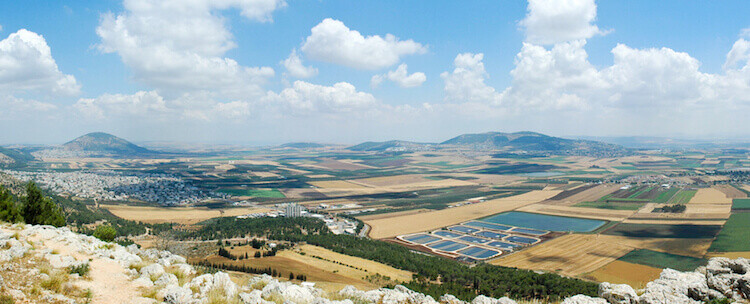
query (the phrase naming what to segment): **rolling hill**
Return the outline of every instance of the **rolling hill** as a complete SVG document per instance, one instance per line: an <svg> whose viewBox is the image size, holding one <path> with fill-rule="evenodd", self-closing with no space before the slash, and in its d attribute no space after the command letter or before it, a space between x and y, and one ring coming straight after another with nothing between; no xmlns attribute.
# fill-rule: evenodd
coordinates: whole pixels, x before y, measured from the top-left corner
<svg viewBox="0 0 750 304"><path fill-rule="evenodd" d="M356 151L390 152L409 151L419 151L432 150L437 145L433 143L419 143L406 141L396 140L380 142L365 142L348 148L349 150Z"/></svg>

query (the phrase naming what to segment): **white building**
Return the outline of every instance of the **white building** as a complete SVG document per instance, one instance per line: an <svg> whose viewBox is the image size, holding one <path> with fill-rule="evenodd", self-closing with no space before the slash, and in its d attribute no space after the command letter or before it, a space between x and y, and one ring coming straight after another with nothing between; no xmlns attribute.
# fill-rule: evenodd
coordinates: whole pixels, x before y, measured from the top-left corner
<svg viewBox="0 0 750 304"><path fill-rule="evenodd" d="M298 204L294 203L287 203L289 204L285 204L284 209L286 217L298 217L302 216L302 211L303 207Z"/></svg>

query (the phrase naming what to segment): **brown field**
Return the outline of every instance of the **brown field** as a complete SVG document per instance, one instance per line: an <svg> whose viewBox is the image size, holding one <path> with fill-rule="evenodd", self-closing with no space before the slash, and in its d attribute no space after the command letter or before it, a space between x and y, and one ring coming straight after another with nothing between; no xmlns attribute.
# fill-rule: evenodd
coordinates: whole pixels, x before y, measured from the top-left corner
<svg viewBox="0 0 750 304"><path fill-rule="evenodd" d="M100 207L108 210L118 217L129 220L140 221L146 223L162 223L171 222L188 225L197 223L212 218L232 216L237 216L246 214L266 212L270 210L263 208L237 208L211 209L200 207L153 207L139 206L117 205L100 205Z"/></svg>
<svg viewBox="0 0 750 304"><path fill-rule="evenodd" d="M544 200L561 192L560 191L538 190L515 196L491 200L480 203L473 204L430 212L397 216L366 221L372 228L370 232L370 236L377 239L393 237L399 235L435 229L443 227L461 222L515 209Z"/></svg>
<svg viewBox="0 0 750 304"><path fill-rule="evenodd" d="M505 185L518 181L521 181L527 179L519 176L507 175L479 174L465 173L455 173L453 174L446 174L450 176L463 177L469 177L474 178L467 181L479 184Z"/></svg>
<svg viewBox="0 0 750 304"><path fill-rule="evenodd" d="M337 253L321 247L310 245L303 245L293 251L282 251L281 256L305 263L323 269L330 271L337 270L337 273L354 279L361 279L369 275L378 274L389 277L394 281L403 282L411 281L413 273L391 267L381 263L365 259ZM348 265L354 266L363 270L360 270L331 262L336 261ZM322 258L326 260L316 259L315 256Z"/></svg>
<svg viewBox="0 0 750 304"><path fill-rule="evenodd" d="M365 189L370 188L360 184L356 184L348 181L340 180L333 180L331 181L312 181L308 183L316 187L323 189Z"/></svg>
<svg viewBox="0 0 750 304"><path fill-rule="evenodd" d="M307 177L312 178L330 178L334 177L333 175L325 174L314 174L310 175L307 175Z"/></svg>
<svg viewBox="0 0 750 304"><path fill-rule="evenodd" d="M732 200L726 195L721 191L715 188L703 188L699 189L693 198L689 201L688 205L693 204L725 204L732 205Z"/></svg>
<svg viewBox="0 0 750 304"><path fill-rule="evenodd" d="M707 258L720 257L725 257L733 259L736 259L741 257L743 258L750 259L750 252L745 251L747 252L712 252L707 254L706 256Z"/></svg>
<svg viewBox="0 0 750 304"><path fill-rule="evenodd" d="M307 188L285 188L281 189L276 189L283 193L285 197L292 198L315 198L324 197L326 196L315 189Z"/></svg>
<svg viewBox="0 0 750 304"><path fill-rule="evenodd" d="M593 280L599 282L608 282L616 284L627 284L636 289L644 288L647 283L656 279L660 276L662 269L652 267L648 266L620 261L615 260L605 266L590 273L580 276L583 278Z"/></svg>
<svg viewBox="0 0 750 304"><path fill-rule="evenodd" d="M615 184L602 184L575 194L563 199L557 200L550 200L549 203L552 204L561 204L570 206L582 202L591 201L595 201L600 198L604 196L612 193L618 190L620 186Z"/></svg>
<svg viewBox="0 0 750 304"><path fill-rule="evenodd" d="M264 178L279 177L279 175L275 173L271 172L261 171L253 171L252 174L258 177Z"/></svg>
<svg viewBox="0 0 750 304"><path fill-rule="evenodd" d="M382 219L386 218L403 216L421 213L433 211L429 209L414 209L410 210L400 211L395 212L376 214L360 216L356 217L363 221L369 221L378 219Z"/></svg>
<svg viewBox="0 0 750 304"><path fill-rule="evenodd" d="M517 210L521 211L552 215L566 216L604 220L613 221L621 221L634 214L636 212L631 210L611 210L594 208L574 207L555 205L548 205L544 203L540 203L522 207Z"/></svg>
<svg viewBox="0 0 750 304"><path fill-rule="evenodd" d="M733 186L727 185L717 185L712 188L714 188L720 191L725 194L728 198L732 199L739 198L747 198L747 194L745 192L741 191Z"/></svg>
<svg viewBox="0 0 750 304"><path fill-rule="evenodd" d="M427 179L419 175L398 175L396 176L391 176L370 178L353 180L347 180L349 182L363 186L377 188L381 188L388 191L400 191L426 189L463 186L471 186L477 184L472 182L453 179L447 179L435 180Z"/></svg>
<svg viewBox="0 0 750 304"><path fill-rule="evenodd" d="M325 159L324 160L313 166L317 167L321 167L325 169L336 170L359 170L371 168L375 168L373 167L354 163L350 161L337 160L331 159Z"/></svg>
<svg viewBox="0 0 750 304"><path fill-rule="evenodd" d="M609 243L620 244L631 247L633 249L648 249L663 252L689 256L700 257L704 256L710 246L712 239L682 239L660 238L640 238L619 236L607 235L601 235L597 236L603 241Z"/></svg>
<svg viewBox="0 0 750 304"><path fill-rule="evenodd" d="M427 179L420 175L398 175L394 176L390 176L376 177L353 180L352 182L356 182L359 184L364 184L368 185L372 187L387 187L399 185L404 184L408 184L428 182L433 180Z"/></svg>
<svg viewBox="0 0 750 304"><path fill-rule="evenodd" d="M691 225L722 225L727 221L722 219L720 220L706 220L686 219L682 219L666 218L660 219L638 218L630 218L623 221L623 223L634 224L660 224Z"/></svg>
<svg viewBox="0 0 750 304"><path fill-rule="evenodd" d="M490 262L490 264L534 270L552 271L569 276L575 276L596 270L624 255L633 249L629 246L599 238L595 235L579 234L569 234L500 258Z"/></svg>
<svg viewBox="0 0 750 304"><path fill-rule="evenodd" d="M218 264L237 265L244 265L256 268L272 268L282 273L281 279L287 279L290 272L295 274L301 274L306 275L308 281L319 283L329 283L335 290L346 285L352 285L359 288L366 289L370 289L378 287L359 279L355 279L339 274L330 272L323 269L294 260L286 257L278 256L258 258L259 259L252 258L245 260L239 260L235 261L214 255L206 259L209 262Z"/></svg>

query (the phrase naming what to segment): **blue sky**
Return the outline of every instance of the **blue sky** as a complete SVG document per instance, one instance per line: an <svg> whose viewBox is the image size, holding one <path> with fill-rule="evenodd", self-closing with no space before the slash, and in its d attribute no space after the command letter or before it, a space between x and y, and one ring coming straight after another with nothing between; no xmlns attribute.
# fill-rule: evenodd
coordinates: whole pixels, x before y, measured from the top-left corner
<svg viewBox="0 0 750 304"><path fill-rule="evenodd" d="M7 66L0 65L0 109L0 127L11 132L0 133L0 143L58 143L89 131L107 131L138 141L161 140L262 144L301 140L352 142L398 138L425 141L443 140L464 132L533 130L558 135L636 135L745 138L750 136L742 111L748 110L750 79L748 36L750 6L744 1L616 1L571 0L567 1L330 1L226 0L184 8L184 2L147 0L101 1L11 1L0 4L0 38L6 45ZM378 43L368 40L360 47L346 48L355 30L365 37L394 35L395 43ZM295 50L307 74L294 73L282 63ZM46 43L52 54L44 56L22 47ZM38 67L38 71L26 72L13 70L25 65ZM388 76L405 63L406 74ZM25 28L30 34L12 36ZM197 25L173 20L196 20ZM383 79L375 86L373 77ZM319 36L310 32L319 27Z"/></svg>

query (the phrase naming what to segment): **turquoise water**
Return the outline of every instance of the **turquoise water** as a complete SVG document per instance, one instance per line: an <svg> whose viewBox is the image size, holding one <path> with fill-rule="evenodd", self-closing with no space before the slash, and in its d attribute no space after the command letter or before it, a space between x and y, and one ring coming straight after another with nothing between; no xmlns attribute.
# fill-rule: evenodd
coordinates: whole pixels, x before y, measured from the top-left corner
<svg viewBox="0 0 750 304"><path fill-rule="evenodd" d="M519 227L555 231L592 232L606 223L606 221L546 215L513 211L494 215L480 219L482 221L499 224L509 225Z"/></svg>

